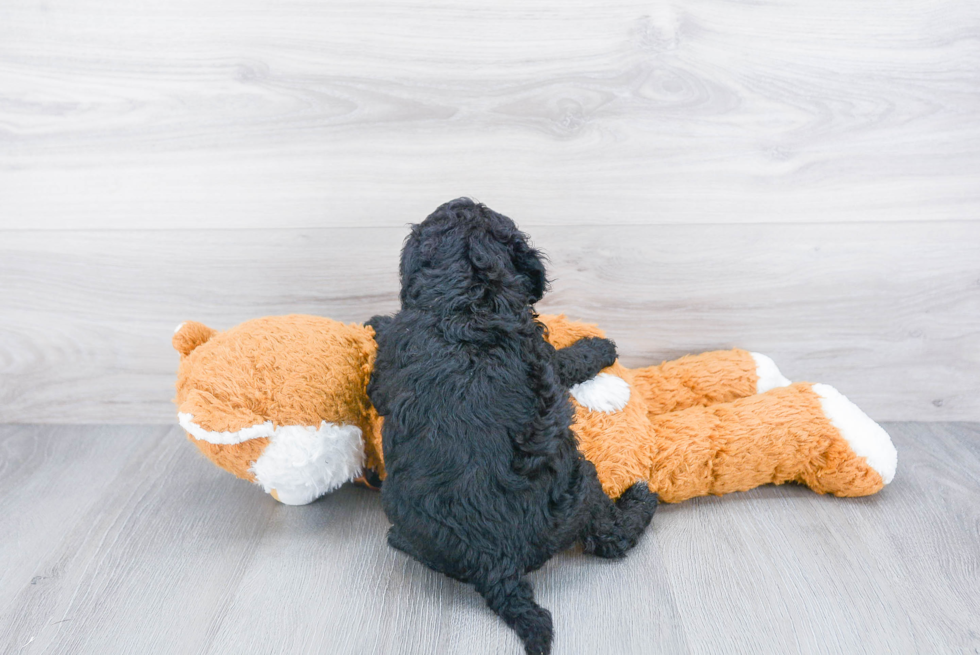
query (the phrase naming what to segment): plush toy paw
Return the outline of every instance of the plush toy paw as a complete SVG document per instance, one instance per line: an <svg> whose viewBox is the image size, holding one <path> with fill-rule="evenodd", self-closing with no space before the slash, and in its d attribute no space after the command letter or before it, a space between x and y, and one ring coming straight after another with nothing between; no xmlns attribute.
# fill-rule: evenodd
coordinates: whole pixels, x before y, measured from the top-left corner
<svg viewBox="0 0 980 655"><path fill-rule="evenodd" d="M622 410L629 401L631 393L629 384L621 377L606 373L601 373L593 378L570 388L571 395L583 406L593 411L612 413Z"/></svg>
<svg viewBox="0 0 980 655"><path fill-rule="evenodd" d="M756 393L763 393L774 388L789 386L791 381L782 375L774 361L768 356L758 353L752 352L751 355L756 365L756 371L758 379Z"/></svg>
<svg viewBox="0 0 980 655"><path fill-rule="evenodd" d="M847 398L833 387L826 384L813 384L812 389L820 397L820 403L826 417L846 441L855 454L864 458L868 465L879 474L884 484L889 484L894 478L897 467L897 452L887 432Z"/></svg>

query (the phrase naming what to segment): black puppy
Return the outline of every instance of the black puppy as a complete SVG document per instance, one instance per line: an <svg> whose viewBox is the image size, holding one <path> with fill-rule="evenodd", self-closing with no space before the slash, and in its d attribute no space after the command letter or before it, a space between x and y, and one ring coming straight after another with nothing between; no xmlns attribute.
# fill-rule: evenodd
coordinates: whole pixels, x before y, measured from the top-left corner
<svg viewBox="0 0 980 655"><path fill-rule="evenodd" d="M401 310L394 316L371 319L377 334L378 352L367 394L384 419L383 452L387 476L382 487L382 505L391 525L388 543L437 571L472 585L521 638L528 653L549 653L552 639L551 613L536 604L525 574L542 566L553 555L581 540L586 552L609 558L621 557L635 544L652 517L658 501L642 482L632 486L615 504L602 491L594 466L579 453L570 425L574 417L567 388L592 377L615 360L615 345L604 339L585 339L557 352L545 339L532 305L542 297L547 285L542 258L510 219L467 199L448 202L411 230L401 256Z"/></svg>

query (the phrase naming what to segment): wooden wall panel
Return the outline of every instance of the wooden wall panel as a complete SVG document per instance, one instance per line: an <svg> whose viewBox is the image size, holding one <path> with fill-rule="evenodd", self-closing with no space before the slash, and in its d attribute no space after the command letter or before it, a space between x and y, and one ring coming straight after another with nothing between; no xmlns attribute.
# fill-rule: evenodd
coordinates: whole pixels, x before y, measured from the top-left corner
<svg viewBox="0 0 980 655"><path fill-rule="evenodd" d="M742 3L711 0L652 2L444 2L417 0L401 3L237 0L170 0L147 5L126 0L76 0L69 3L4 0L0 16L0 229L118 228L122 229L398 226L421 217L443 200L469 194L532 225L977 220L980 203L980 41L980 5L972 0Z"/></svg>
<svg viewBox="0 0 980 655"><path fill-rule="evenodd" d="M539 227L531 231L535 242L551 254L553 289L539 308L600 323L617 343L627 365L654 363L689 352L738 346L771 354L790 378L832 383L879 420L980 420L980 222L833 225L725 225L697 226ZM28 231L4 233L0 254L0 422L171 422L175 415L170 401L177 356L170 346L171 331L181 320L196 319L221 329L260 315L305 312L356 322L397 308L397 258L405 228L353 228L312 230L85 231Z"/></svg>
<svg viewBox="0 0 980 655"><path fill-rule="evenodd" d="M148 6L120 0L6 1L0 5L0 394L0 421L166 421L174 357L166 344L173 324L194 317L222 327L265 313L314 312L354 321L395 307L394 265L404 228L452 196L471 195L514 217L553 253L557 283L545 306L602 321L632 364L718 346L741 345L773 353L791 376L835 383L880 418L954 419L979 417L977 271L980 210L980 4L966 0L746 4L713 0L602 3L552 0L357 2L169 0Z"/></svg>

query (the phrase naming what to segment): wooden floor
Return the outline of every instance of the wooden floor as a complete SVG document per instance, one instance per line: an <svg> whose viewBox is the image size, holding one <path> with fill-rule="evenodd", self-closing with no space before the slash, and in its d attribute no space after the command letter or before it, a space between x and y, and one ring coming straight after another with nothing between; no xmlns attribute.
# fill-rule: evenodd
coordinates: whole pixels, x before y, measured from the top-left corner
<svg viewBox="0 0 980 655"><path fill-rule="evenodd" d="M386 522L376 492L350 487L306 507L281 506L255 488L218 471L196 454L177 428L162 426L9 426L0 428L0 653L519 653L519 643L472 590L433 573L385 545ZM557 632L555 653L975 653L980 646L980 423L888 423L901 457L896 481L877 496L858 500L823 497L797 486L767 487L750 492L662 507L641 544L624 562L609 563L569 551L532 576L538 599L554 613Z"/></svg>

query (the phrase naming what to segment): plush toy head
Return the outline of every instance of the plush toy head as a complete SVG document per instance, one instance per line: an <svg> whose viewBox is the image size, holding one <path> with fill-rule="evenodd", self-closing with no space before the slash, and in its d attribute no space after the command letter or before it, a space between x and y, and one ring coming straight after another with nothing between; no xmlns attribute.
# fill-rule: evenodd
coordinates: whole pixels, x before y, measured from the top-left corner
<svg viewBox="0 0 980 655"><path fill-rule="evenodd" d="M262 484L264 490L286 504L304 504L360 476L365 465L380 472L384 469L379 454L380 420L367 398L366 389L374 361L376 347L372 328L317 317L297 315L256 319L221 333L196 322L183 323L176 331L172 343L181 355L176 397L179 421L193 442L211 461L241 478Z"/></svg>
<svg viewBox="0 0 980 655"><path fill-rule="evenodd" d="M312 316L292 315L254 319L221 333L193 320L179 325L173 337L173 347L182 355L177 377L178 419L190 439L211 462L243 479L260 484L266 492L285 504L306 504L371 470L381 480L385 474L381 443L381 420L365 392L377 351L373 328ZM541 316L552 344L561 348L587 336L603 336L599 328L567 320L564 316ZM624 412L604 422L610 434L629 433L643 413ZM629 388L622 379L604 376L612 381L612 407L620 410L629 398ZM614 475L607 490L617 495L629 486ZM600 383L592 389L600 406L610 391L602 392Z"/></svg>

